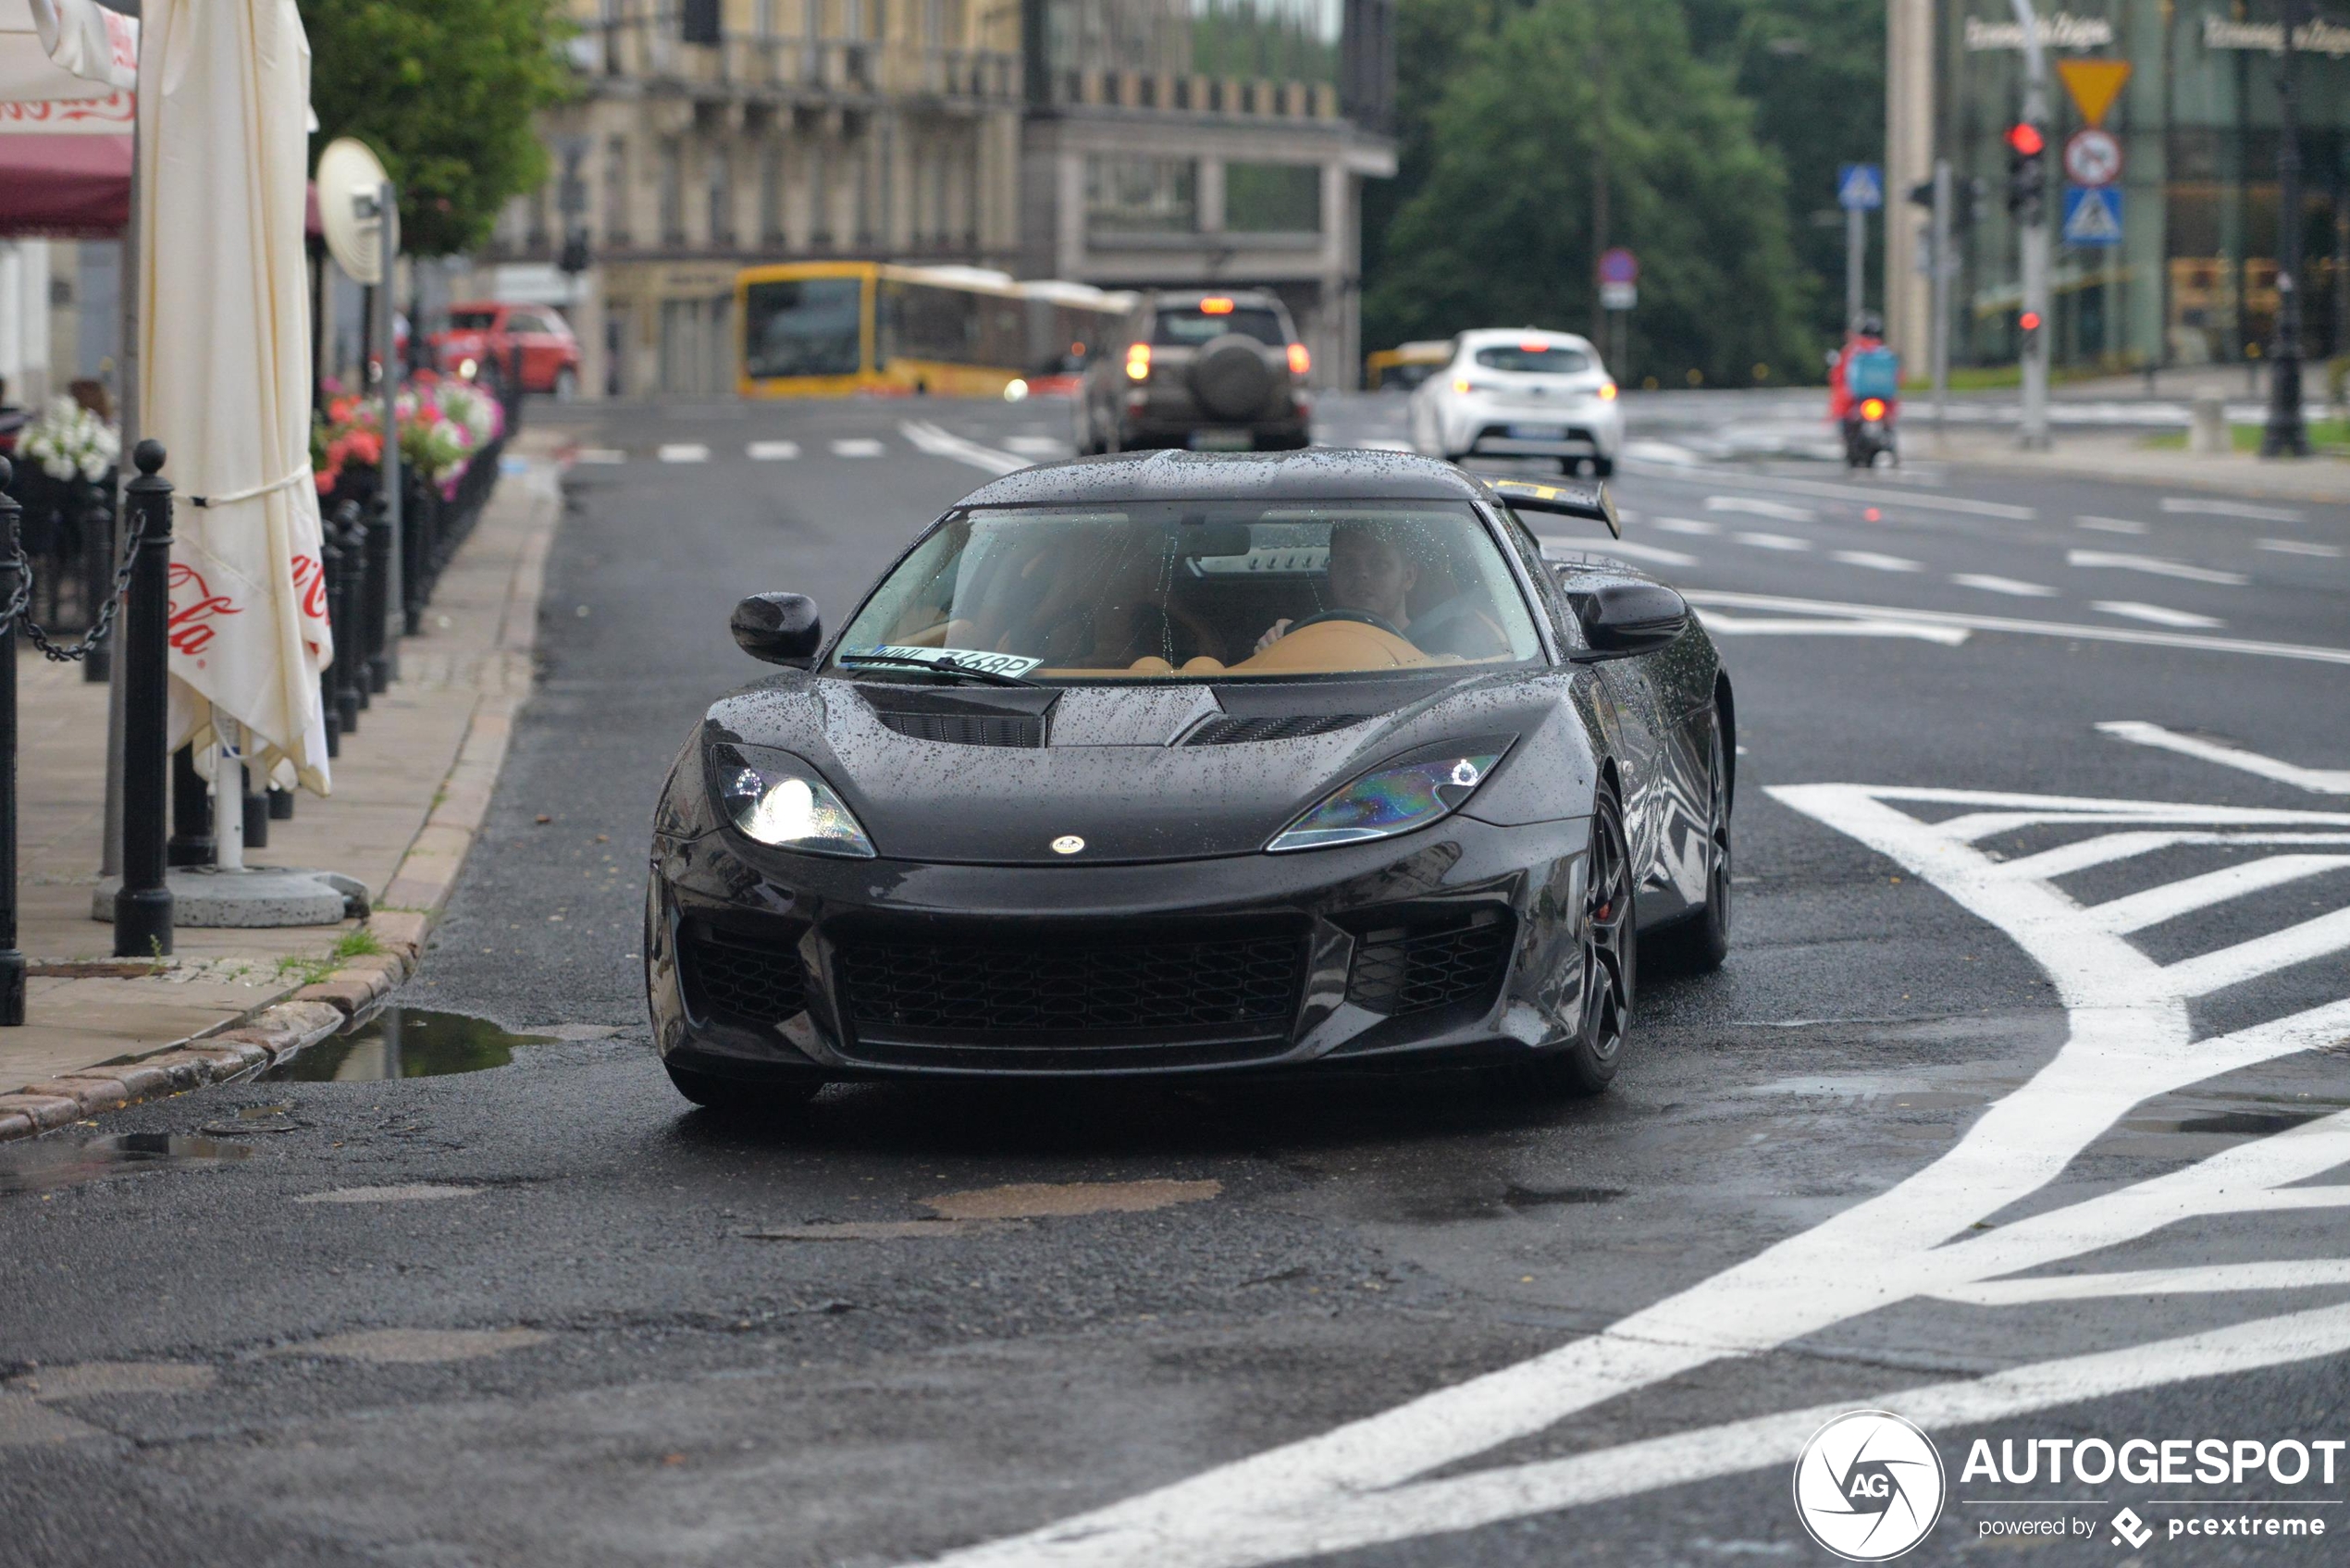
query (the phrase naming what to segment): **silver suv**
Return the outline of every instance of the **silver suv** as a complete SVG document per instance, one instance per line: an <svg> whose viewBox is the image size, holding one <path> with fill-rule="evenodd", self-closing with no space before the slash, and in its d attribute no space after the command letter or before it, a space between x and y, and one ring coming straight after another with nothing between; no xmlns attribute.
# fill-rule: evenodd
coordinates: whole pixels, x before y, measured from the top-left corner
<svg viewBox="0 0 2350 1568"><path fill-rule="evenodd" d="M1223 293L1164 292L1147 298L1126 325L1085 371L1074 411L1076 446L1086 454L1172 446L1214 451L1290 450L1308 445L1310 359L1283 304L1270 293L1243 291Z"/></svg>

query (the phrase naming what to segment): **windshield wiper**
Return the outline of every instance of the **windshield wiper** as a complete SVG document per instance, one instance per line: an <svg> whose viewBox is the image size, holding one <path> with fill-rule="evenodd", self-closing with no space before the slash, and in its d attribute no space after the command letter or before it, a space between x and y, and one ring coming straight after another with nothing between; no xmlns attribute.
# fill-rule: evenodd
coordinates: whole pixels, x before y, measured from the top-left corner
<svg viewBox="0 0 2350 1568"><path fill-rule="evenodd" d="M994 685L1036 687L1040 683L1017 675L962 664L949 657L935 661L896 655L860 652L841 655L836 661L848 668L879 665L909 669Z"/></svg>

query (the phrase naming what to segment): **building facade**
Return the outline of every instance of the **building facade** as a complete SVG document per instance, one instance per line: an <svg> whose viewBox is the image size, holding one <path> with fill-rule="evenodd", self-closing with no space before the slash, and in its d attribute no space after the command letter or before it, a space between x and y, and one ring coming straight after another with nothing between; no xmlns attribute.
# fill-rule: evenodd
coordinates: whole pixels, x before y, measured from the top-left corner
<svg viewBox="0 0 2350 1568"><path fill-rule="evenodd" d="M2037 11L2051 66L2047 211L2055 234L2050 350L2056 365L2120 370L2259 360L2273 343L2278 295L2282 34L2276 0L2043 0ZM2023 105L2023 35L2008 0L1892 0L1888 82L1888 194L1894 202L1886 285L1889 324L1915 364L1924 364L1928 282L1915 239L1924 215L1899 203L1908 184L1924 179L1936 154L1952 161L1958 192L1951 325L1953 364L1996 364L2017 356L2018 230L2007 208L2008 151L2002 136ZM2294 74L2303 189L2299 212L2305 352L2313 357L2350 354L2350 23L2317 19L2297 36ZM2064 143L2086 122L2055 72L2058 60L2126 60L2132 72L2103 121L2121 148L2119 236L2084 222L2081 238L2118 238L2111 245L2068 241ZM1902 81L1931 81L1928 99L1892 91Z"/></svg>
<svg viewBox="0 0 2350 1568"><path fill-rule="evenodd" d="M467 286L477 292L564 306L583 341L588 395L642 397L721 394L734 386L733 279L742 266L763 261L860 259L961 264L1113 286L1268 286L1282 291L1327 372L1354 364L1360 180L1391 172L1392 0L574 0L580 95L544 119L555 173L542 190L511 203ZM563 270L567 240L586 271Z"/></svg>

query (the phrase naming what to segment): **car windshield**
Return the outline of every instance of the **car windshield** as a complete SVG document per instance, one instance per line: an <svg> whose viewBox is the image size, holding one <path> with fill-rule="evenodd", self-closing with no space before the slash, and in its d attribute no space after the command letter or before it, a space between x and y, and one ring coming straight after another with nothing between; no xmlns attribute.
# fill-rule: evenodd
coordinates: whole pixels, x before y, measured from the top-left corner
<svg viewBox="0 0 2350 1568"><path fill-rule="evenodd" d="M745 373L751 377L852 375L860 371L862 280L855 277L810 278L755 283L746 290Z"/></svg>
<svg viewBox="0 0 2350 1568"><path fill-rule="evenodd" d="M495 324L495 312L488 310L457 310L451 313L450 318L451 327L459 330L477 330L489 328Z"/></svg>
<svg viewBox="0 0 2350 1568"><path fill-rule="evenodd" d="M1156 313L1153 331L1153 343L1161 346L1199 346L1228 333L1237 333L1268 345L1282 346L1288 341L1278 313L1267 307L1236 306L1216 314L1198 309L1163 308Z"/></svg>
<svg viewBox="0 0 2350 1568"><path fill-rule="evenodd" d="M1539 659L1541 649L1526 602L1481 520L1467 501L1275 503L1137 503L1102 508L977 509L955 516L923 541L876 590L843 635L833 668L883 673L893 660L900 679L927 679L908 661L952 664L1033 680L1293 678L1448 666L1508 664Z"/></svg>
<svg viewBox="0 0 2350 1568"><path fill-rule="evenodd" d="M1565 346L1530 342L1486 346L1476 351L1476 363L1481 366L1510 372L1562 375L1584 373L1591 368L1591 358L1580 350Z"/></svg>

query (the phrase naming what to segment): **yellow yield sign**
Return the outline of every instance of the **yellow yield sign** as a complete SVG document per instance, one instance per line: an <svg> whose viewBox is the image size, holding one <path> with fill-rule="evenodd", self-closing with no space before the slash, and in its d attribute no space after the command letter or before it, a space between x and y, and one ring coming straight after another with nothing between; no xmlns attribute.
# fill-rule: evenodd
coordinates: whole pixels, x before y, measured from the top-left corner
<svg viewBox="0 0 2350 1568"><path fill-rule="evenodd" d="M2093 59L2067 59L2057 62L2057 68L2086 125L2098 128L2132 72L2132 66L2128 60Z"/></svg>

